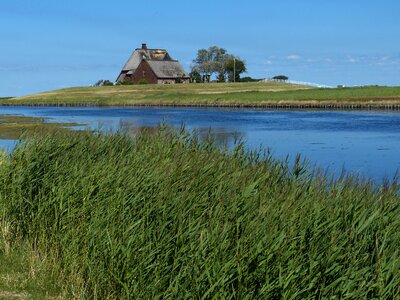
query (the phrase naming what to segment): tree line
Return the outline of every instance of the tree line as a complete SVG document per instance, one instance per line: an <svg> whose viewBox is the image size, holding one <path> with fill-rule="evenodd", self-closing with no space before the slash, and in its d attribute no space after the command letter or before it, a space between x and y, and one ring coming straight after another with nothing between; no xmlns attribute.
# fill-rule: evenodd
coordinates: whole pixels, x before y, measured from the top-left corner
<svg viewBox="0 0 400 300"><path fill-rule="evenodd" d="M218 82L231 82L240 81L240 74L246 72L247 70L245 61L239 57L232 54L228 53L226 49L216 46L212 46L207 49L199 49L196 57L193 61L192 69L190 75L192 82L210 82L212 76L215 75Z"/></svg>

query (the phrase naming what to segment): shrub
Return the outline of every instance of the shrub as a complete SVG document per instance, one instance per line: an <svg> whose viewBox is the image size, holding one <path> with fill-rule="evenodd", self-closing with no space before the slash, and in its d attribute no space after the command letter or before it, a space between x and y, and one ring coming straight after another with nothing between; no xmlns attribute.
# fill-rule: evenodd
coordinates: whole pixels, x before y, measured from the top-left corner
<svg viewBox="0 0 400 300"><path fill-rule="evenodd" d="M197 70L191 70L193 71L189 74L190 78L190 81L193 83L199 83L203 82L202 78L200 74Z"/></svg>
<svg viewBox="0 0 400 300"><path fill-rule="evenodd" d="M114 83L108 80L101 80L97 81L94 85L95 86L113 86L114 84Z"/></svg>
<svg viewBox="0 0 400 300"><path fill-rule="evenodd" d="M142 79L137 83L140 84L148 84L149 83L146 79Z"/></svg>
<svg viewBox="0 0 400 300"><path fill-rule="evenodd" d="M261 80L259 79L257 79L250 77L247 76L247 77L240 78L240 82L257 82Z"/></svg>
<svg viewBox="0 0 400 300"><path fill-rule="evenodd" d="M125 80L117 82L117 85L132 85L134 84L133 81L129 80Z"/></svg>

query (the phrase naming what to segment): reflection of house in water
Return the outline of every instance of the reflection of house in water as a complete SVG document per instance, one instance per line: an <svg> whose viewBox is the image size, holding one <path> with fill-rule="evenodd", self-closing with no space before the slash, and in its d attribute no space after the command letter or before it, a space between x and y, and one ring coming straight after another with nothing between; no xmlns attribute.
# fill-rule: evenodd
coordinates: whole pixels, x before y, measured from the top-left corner
<svg viewBox="0 0 400 300"><path fill-rule="evenodd" d="M189 77L177 60L173 60L169 54L165 49L148 49L146 44L142 44L142 47L135 50L121 71L116 82L131 81L134 83L138 83L142 81L155 84L189 83Z"/></svg>
<svg viewBox="0 0 400 300"><path fill-rule="evenodd" d="M202 142L211 142L216 145L229 148L243 141L244 135L238 131L232 130L231 128L217 127L212 128L200 128L194 131L198 133L198 136Z"/></svg>
<svg viewBox="0 0 400 300"><path fill-rule="evenodd" d="M119 130L123 133L128 135L129 136L134 137L141 134L149 134L153 135L158 133L160 129L160 126L146 126L137 124L134 122L120 122L120 126Z"/></svg>
<svg viewBox="0 0 400 300"><path fill-rule="evenodd" d="M217 127L215 128L199 128L192 130L188 130L194 135L196 135L199 140L203 142L210 142L214 144L222 147L226 147L230 148L239 143L243 141L244 137L243 133L230 129L222 127ZM146 125L142 125L134 121L121 120L119 124L119 131L133 137L144 133L149 134L155 134L159 133L160 127L161 125L156 126ZM171 125L170 129L176 131L177 135L182 129L181 127L172 127Z"/></svg>

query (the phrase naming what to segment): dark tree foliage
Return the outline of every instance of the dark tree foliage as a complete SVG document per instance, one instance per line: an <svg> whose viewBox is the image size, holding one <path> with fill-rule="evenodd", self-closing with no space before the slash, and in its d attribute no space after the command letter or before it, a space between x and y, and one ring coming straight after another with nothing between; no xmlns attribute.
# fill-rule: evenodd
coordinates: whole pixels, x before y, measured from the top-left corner
<svg viewBox="0 0 400 300"><path fill-rule="evenodd" d="M93 85L96 86L112 86L115 84L109 80L99 80Z"/></svg>
<svg viewBox="0 0 400 300"><path fill-rule="evenodd" d="M277 81L287 81L289 78L287 76L283 75L276 75L278 76L273 76L275 77L271 78Z"/></svg>
<svg viewBox="0 0 400 300"><path fill-rule="evenodd" d="M222 72L218 74L217 79L218 82L224 82L226 81L226 77L225 72Z"/></svg>
<svg viewBox="0 0 400 300"><path fill-rule="evenodd" d="M134 84L132 80L122 80L124 81L120 81L115 84L117 85L132 85Z"/></svg>
<svg viewBox="0 0 400 300"><path fill-rule="evenodd" d="M191 71L189 75L190 77L190 81L193 83L198 83L202 82L202 78L200 73L196 70L192 70L192 73Z"/></svg>
<svg viewBox="0 0 400 300"><path fill-rule="evenodd" d="M234 81L234 76L236 81L240 81L240 73L246 72L246 68L244 60L243 60L238 57L228 53L226 49L216 46L212 46L207 49L202 49L198 50L196 58L193 61L194 65L192 68L192 73L196 72L200 75L203 82L209 82L212 75L217 75L217 82L225 82L227 78L229 81Z"/></svg>
<svg viewBox="0 0 400 300"><path fill-rule="evenodd" d="M225 66L225 70L228 76L228 81L231 82L236 81L236 82L240 81L240 74L246 72L247 72L245 62L238 57L231 56L226 59Z"/></svg>
<svg viewBox="0 0 400 300"><path fill-rule="evenodd" d="M242 78L241 77L240 82L257 82L261 80L259 79L257 79L247 76Z"/></svg>

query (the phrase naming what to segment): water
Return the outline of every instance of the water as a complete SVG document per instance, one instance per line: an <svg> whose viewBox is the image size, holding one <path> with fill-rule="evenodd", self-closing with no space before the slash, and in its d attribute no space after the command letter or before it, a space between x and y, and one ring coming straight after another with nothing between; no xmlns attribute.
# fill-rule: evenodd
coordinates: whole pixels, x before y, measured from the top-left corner
<svg viewBox="0 0 400 300"><path fill-rule="evenodd" d="M268 147L276 157L284 158L288 155L292 158L298 153L309 160L311 165L316 164L338 175L344 169L350 172L370 177L380 183L384 177L392 178L400 167L400 113L396 112L312 111L273 111L242 109L214 109L160 108L68 108L46 107L0 107L0 114L9 114L51 118L50 121L59 122L73 122L87 124L88 128L107 131L116 130L122 126L135 128L156 126L162 122L175 126L185 124L188 129L196 128L203 132L211 128L218 140L232 144L234 139L239 137L244 140L248 148ZM15 141L0 141L0 147L12 148Z"/></svg>

